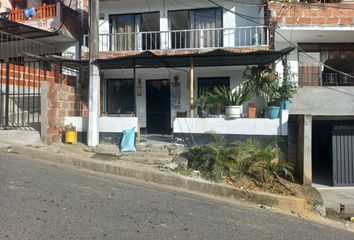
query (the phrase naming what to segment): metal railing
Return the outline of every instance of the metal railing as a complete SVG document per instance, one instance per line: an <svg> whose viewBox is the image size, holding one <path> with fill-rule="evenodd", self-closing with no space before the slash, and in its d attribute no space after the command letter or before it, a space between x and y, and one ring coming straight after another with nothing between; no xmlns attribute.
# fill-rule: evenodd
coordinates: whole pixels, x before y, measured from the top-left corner
<svg viewBox="0 0 354 240"><path fill-rule="evenodd" d="M347 74L339 73L302 73L300 74L299 75L299 82L301 86L354 86L354 73L345 73Z"/></svg>
<svg viewBox="0 0 354 240"><path fill-rule="evenodd" d="M24 13L24 9L14 9L10 11L10 19L11 21L20 22L31 20L42 19L48 18L52 18L56 17L57 13L57 4L47 4L49 5L44 4L41 6L39 6L35 8L35 12L33 17L30 18L32 19L27 18Z"/></svg>
<svg viewBox="0 0 354 240"><path fill-rule="evenodd" d="M128 51L164 50L183 50L190 49L213 48L234 47L269 46L269 32L267 26L252 26L250 27L222 28L206 29L195 29L177 30L163 31L141 32L124 33L102 34L99 35L99 52L113 52L117 51L121 52ZM88 47L88 35L84 35L84 45Z"/></svg>
<svg viewBox="0 0 354 240"><path fill-rule="evenodd" d="M31 54L39 56L52 55L60 55L64 58L71 59L75 59L76 55L75 53L67 51L63 51L52 46L44 44L44 43L30 39L28 39L15 35L0 31L0 61L15 61L15 59L26 58L26 54Z"/></svg>

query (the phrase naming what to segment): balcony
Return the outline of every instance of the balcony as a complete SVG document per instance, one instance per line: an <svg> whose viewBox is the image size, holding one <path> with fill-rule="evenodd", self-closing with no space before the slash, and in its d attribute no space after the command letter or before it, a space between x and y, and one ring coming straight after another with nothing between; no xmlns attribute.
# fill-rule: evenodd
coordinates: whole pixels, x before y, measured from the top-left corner
<svg viewBox="0 0 354 240"><path fill-rule="evenodd" d="M55 18L57 15L57 4L47 4L49 5L44 4L43 5L35 8L35 12L33 17L28 18L26 17L23 9L15 9L10 12L10 17L8 18L12 21L17 22L23 22L31 20L46 19L51 18Z"/></svg>
<svg viewBox="0 0 354 240"><path fill-rule="evenodd" d="M354 73L304 73L300 73L299 76L299 82L300 86L354 86Z"/></svg>
<svg viewBox="0 0 354 240"><path fill-rule="evenodd" d="M183 50L204 49L227 48L237 48L256 47L260 46L267 47L269 46L269 29L264 26L254 26L250 27L226 28L202 29L195 29L147 32L119 33L113 34L99 34L99 52L126 52L143 51L166 50ZM84 38L84 46L88 46L88 37L87 34Z"/></svg>

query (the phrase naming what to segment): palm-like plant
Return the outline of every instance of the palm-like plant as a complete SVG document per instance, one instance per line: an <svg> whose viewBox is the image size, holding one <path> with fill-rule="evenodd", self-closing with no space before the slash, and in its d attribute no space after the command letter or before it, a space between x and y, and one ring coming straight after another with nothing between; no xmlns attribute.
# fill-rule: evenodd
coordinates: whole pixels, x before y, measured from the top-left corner
<svg viewBox="0 0 354 240"><path fill-rule="evenodd" d="M230 88L224 86L218 87L216 87L212 93L209 93L210 98L215 102L221 103L224 106L239 106L252 99L254 92L249 82L243 82L232 91Z"/></svg>

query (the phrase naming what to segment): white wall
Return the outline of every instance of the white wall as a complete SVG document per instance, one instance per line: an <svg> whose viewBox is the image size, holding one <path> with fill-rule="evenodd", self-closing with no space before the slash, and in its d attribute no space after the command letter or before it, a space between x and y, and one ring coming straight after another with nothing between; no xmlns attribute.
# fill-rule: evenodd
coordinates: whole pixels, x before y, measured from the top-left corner
<svg viewBox="0 0 354 240"><path fill-rule="evenodd" d="M111 133L113 132L120 133L124 131L122 130L129 129L135 127L135 131L137 132L137 122L138 122L136 117L100 117L99 120L99 132L107 132ZM88 124L88 119L83 117L65 117L64 120L64 124L68 124L72 123L76 128L77 132L87 132Z"/></svg>
<svg viewBox="0 0 354 240"><path fill-rule="evenodd" d="M210 133L214 133L232 135L252 135L277 136L275 135L288 136L288 111L282 110L282 117L278 119L256 118L252 119L244 118L235 119L231 120L226 120L223 118L176 118L174 125L174 133L190 133L197 134Z"/></svg>
<svg viewBox="0 0 354 240"><path fill-rule="evenodd" d="M169 79L173 80L175 76L178 76L179 81L181 84L181 107L180 112L189 111L189 89L187 88L188 76L185 71L189 71L189 69L184 67L183 71L179 71L172 69L169 71L165 68L161 68L157 69L136 69L136 79L141 79L142 83L142 95L137 97L137 116L139 120L140 127L146 127L146 80ZM230 77L230 86L233 90L242 80L242 75L245 68L244 66L234 66L232 67L213 67L195 68L195 87L194 96L197 96L197 79L203 77ZM133 69L125 70L110 69L112 70L102 70L105 79L114 78L133 78ZM171 111L171 128L176 115L176 111ZM257 107L262 108L265 104L261 101L257 101ZM244 111L247 112L247 107L244 107ZM245 106L247 106L246 102Z"/></svg>
<svg viewBox="0 0 354 240"><path fill-rule="evenodd" d="M0 13L9 11L11 8L12 10L12 8L11 4L9 0L1 0L0 3Z"/></svg>

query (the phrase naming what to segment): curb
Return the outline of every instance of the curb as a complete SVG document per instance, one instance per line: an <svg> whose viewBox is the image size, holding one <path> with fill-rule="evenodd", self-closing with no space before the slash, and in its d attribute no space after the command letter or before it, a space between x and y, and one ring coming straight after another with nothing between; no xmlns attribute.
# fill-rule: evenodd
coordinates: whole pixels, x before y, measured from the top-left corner
<svg viewBox="0 0 354 240"><path fill-rule="evenodd" d="M145 181L179 188L183 188L192 191L222 197L232 198L241 200L245 200L254 203L264 205L298 213L310 211L313 207L305 200L300 198L285 196L253 191L249 191L233 187L192 178L175 174L166 173L155 169L142 167L138 168L131 166L124 166L102 161L50 153L40 150L22 146L11 145L12 151L18 153L37 158L47 161L62 164L69 165L79 169L83 169L108 174L132 178Z"/></svg>

